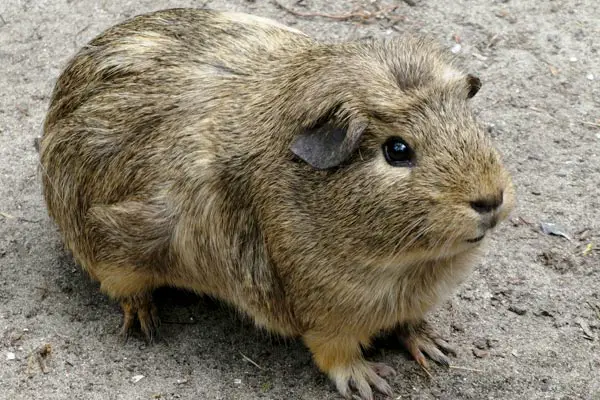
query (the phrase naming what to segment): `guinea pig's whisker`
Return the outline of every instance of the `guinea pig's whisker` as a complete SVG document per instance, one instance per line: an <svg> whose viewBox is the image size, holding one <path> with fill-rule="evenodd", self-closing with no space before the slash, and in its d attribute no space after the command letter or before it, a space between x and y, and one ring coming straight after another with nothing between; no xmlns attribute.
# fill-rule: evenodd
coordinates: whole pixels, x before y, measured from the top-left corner
<svg viewBox="0 0 600 400"><path fill-rule="evenodd" d="M398 238L395 239L396 243L390 255L391 258L395 258L393 257L400 252L403 252L413 244L422 233L422 230L413 230L417 227L423 222L424 218L423 217L416 220L402 230L402 235ZM412 238L407 242L404 242L412 234Z"/></svg>
<svg viewBox="0 0 600 400"><path fill-rule="evenodd" d="M399 246L405 246L413 242L416 237L414 230L423 220L416 220L401 231L402 235L398 238L395 239L396 244L393 250L394 255L399 250ZM413 233L413 238L408 243L404 241Z"/></svg>
<svg viewBox="0 0 600 400"><path fill-rule="evenodd" d="M397 244L395 249L394 250L395 252L398 248L396 247L407 243L405 241L412 233L413 237L411 241L415 239L418 235L418 231L416 232L415 233L415 228L419 226L423 219L419 219L413 222L402 230L402 235L398 238L395 239L395 240Z"/></svg>
<svg viewBox="0 0 600 400"><path fill-rule="evenodd" d="M453 241L449 239L449 235L453 230L448 226L440 233L438 238L434 244L432 248L439 249L437 253L442 255L447 253L450 248L451 248Z"/></svg>

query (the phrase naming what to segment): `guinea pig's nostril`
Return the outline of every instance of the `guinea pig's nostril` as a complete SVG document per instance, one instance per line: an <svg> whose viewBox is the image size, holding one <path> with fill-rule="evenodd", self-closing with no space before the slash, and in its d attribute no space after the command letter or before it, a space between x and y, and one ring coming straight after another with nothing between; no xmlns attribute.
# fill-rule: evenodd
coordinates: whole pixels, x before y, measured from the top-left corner
<svg viewBox="0 0 600 400"><path fill-rule="evenodd" d="M487 197L478 199L470 202L470 206L479 213L483 214L490 213L498 208L502 205L503 199L503 192L501 192L494 196Z"/></svg>

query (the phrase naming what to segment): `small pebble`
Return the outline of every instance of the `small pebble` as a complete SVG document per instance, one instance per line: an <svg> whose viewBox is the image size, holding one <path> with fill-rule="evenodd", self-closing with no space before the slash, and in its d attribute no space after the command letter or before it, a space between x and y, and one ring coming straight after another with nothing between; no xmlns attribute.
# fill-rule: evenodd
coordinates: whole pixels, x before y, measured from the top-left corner
<svg viewBox="0 0 600 400"><path fill-rule="evenodd" d="M591 330L589 324L585 320L581 318L577 318L575 321L581 328L586 338L593 341L595 339L595 335L594 334Z"/></svg>
<svg viewBox="0 0 600 400"><path fill-rule="evenodd" d="M475 357L480 358L484 358L488 356L490 352L475 348L472 351Z"/></svg>
<svg viewBox="0 0 600 400"><path fill-rule="evenodd" d="M574 57L570 57L569 61L572 62L577 62L578 60L577 58L573 56Z"/></svg>
<svg viewBox="0 0 600 400"><path fill-rule="evenodd" d="M527 311L525 308L518 306L514 305L510 305L512 306L509 306L508 310L515 313L519 315L525 315Z"/></svg>
<svg viewBox="0 0 600 400"><path fill-rule="evenodd" d="M474 341L473 343L476 348L480 350L485 350L488 348L487 343L487 342L485 339L481 338Z"/></svg>
<svg viewBox="0 0 600 400"><path fill-rule="evenodd" d="M593 81L594 79L594 75L590 73L591 74L587 74L586 77L588 80Z"/></svg>
<svg viewBox="0 0 600 400"><path fill-rule="evenodd" d="M477 53L472 53L472 55L476 58L481 61L485 61L489 58L487 57Z"/></svg>
<svg viewBox="0 0 600 400"><path fill-rule="evenodd" d="M16 358L16 357L15 353L11 352L7 352L6 357L7 360L10 361L15 360Z"/></svg>
<svg viewBox="0 0 600 400"><path fill-rule="evenodd" d="M457 43L452 46L451 51L452 53L456 54L460 52L462 47L461 44Z"/></svg>
<svg viewBox="0 0 600 400"><path fill-rule="evenodd" d="M132 377L131 380L132 383L136 383L143 379L145 377L142 375L136 375Z"/></svg>
<svg viewBox="0 0 600 400"><path fill-rule="evenodd" d="M569 322L565 320L558 320L553 323L553 327L556 328L561 328L567 326L569 326Z"/></svg>
<svg viewBox="0 0 600 400"><path fill-rule="evenodd" d="M540 310L537 312L533 314L537 316L547 317L551 317L555 316L549 311L545 310Z"/></svg>

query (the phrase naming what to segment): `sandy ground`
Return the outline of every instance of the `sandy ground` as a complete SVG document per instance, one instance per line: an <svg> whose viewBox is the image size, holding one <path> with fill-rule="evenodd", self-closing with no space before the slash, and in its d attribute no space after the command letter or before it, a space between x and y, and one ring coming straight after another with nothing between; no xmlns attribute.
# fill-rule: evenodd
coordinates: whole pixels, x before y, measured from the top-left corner
<svg viewBox="0 0 600 400"><path fill-rule="evenodd" d="M458 347L453 369L434 367L431 380L399 348L379 347L371 356L396 368L399 374L390 381L399 399L600 399L600 32L600 3L595 0L463 0L451 1L417 0L414 6L398 0L396 10L372 19L340 21L329 18L295 16L266 1L214 1L207 3L212 8L245 11L279 19L327 41L416 30L432 33L463 55L469 68L480 76L485 84L472 103L503 153L517 185L519 203L511 221L502 226L490 242L486 256L470 279L431 318L439 330ZM330 382L315 369L302 343L269 338L224 306L182 292L164 291L158 295L163 341L150 347L135 338L122 347L116 339L121 317L119 306L107 300L63 251L54 224L49 220L42 201L33 138L39 134L53 84L66 60L81 46L110 25L141 12L176 6L203 6L200 1L62 0L4 0L0 1L0 343L0 399L339 399ZM373 3L282 0L283 4L306 13L345 14L364 5L373 12ZM541 233L541 221L562 224L571 239Z"/></svg>

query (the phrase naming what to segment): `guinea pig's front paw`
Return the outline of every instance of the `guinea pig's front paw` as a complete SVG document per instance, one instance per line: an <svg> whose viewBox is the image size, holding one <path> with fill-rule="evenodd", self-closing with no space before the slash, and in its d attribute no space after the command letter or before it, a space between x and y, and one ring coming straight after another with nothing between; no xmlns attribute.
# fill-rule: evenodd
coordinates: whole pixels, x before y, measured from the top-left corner
<svg viewBox="0 0 600 400"><path fill-rule="evenodd" d="M440 364L445 366L449 366L450 362L446 354L456 355L455 349L445 340L438 335L425 320L420 322L412 324L409 323L398 326L396 330L396 335L416 361L426 370L428 369L428 364L423 353L427 354L431 359Z"/></svg>
<svg viewBox="0 0 600 400"><path fill-rule="evenodd" d="M361 400L373 400L373 393L371 386L378 391L390 397L393 397L393 390L384 378L396 374L395 370L387 365L382 363L374 363L363 360L359 360L351 365L339 367L333 369L329 371L329 375L335 384L337 389L342 396L347 399L359 398ZM353 390L358 391L358 396L353 394Z"/></svg>

